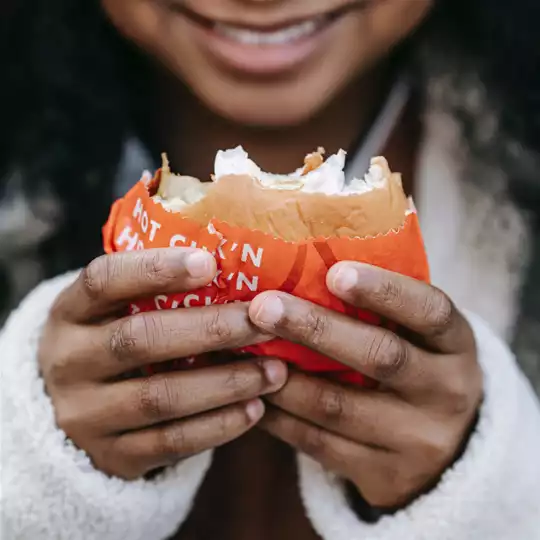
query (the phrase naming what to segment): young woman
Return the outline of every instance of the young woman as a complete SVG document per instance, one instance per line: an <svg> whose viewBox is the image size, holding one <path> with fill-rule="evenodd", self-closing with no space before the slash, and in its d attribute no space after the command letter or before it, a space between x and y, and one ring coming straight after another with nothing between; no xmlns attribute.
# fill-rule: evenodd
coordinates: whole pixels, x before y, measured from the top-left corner
<svg viewBox="0 0 540 540"><path fill-rule="evenodd" d="M5 15L2 102L0 240L6 293L12 306L36 281L59 274L36 289L9 318L0 336L2 363L2 523L9 539L284 539L539 539L540 407L530 384L517 367L516 356L534 379L538 372L540 305L535 276L540 259L534 244L538 201L538 48L535 38L540 7L527 1L436 0L43 0L10 4ZM419 209L436 288L368 266L343 262L330 270L326 282L335 295L388 317L407 329L406 336L367 326L280 293L264 293L251 303L130 316L119 315L132 298L200 287L212 279L216 263L208 254L183 248L100 257L100 230L113 198L120 195L167 150L176 170L208 178L216 150L242 144L264 169L292 171L304 154L321 145L331 152L348 149L347 175L362 174L371 155L384 154L403 175ZM234 360L204 369L134 379L121 376L140 366L209 351L217 353L275 336L306 344L381 382L377 390L353 388L294 371L277 359Z"/></svg>

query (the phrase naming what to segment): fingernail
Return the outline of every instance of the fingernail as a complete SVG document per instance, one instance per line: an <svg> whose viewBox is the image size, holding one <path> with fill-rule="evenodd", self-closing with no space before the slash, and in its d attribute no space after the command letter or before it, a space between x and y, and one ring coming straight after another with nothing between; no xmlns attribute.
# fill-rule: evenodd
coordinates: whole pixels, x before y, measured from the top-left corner
<svg viewBox="0 0 540 540"><path fill-rule="evenodd" d="M279 388L285 383L287 374L287 370L285 364L277 360L265 360L262 365L265 375L267 382L273 387Z"/></svg>
<svg viewBox="0 0 540 540"><path fill-rule="evenodd" d="M358 274L357 270L347 265L341 265L335 272L332 278L332 285L335 290L342 293L348 293L357 285L358 281Z"/></svg>
<svg viewBox="0 0 540 540"><path fill-rule="evenodd" d="M197 279L211 276L213 271L214 263L212 255L201 251L198 251L188 255L185 261L185 267L190 276Z"/></svg>
<svg viewBox="0 0 540 540"><path fill-rule="evenodd" d="M254 423L258 421L262 417L264 413L264 404L260 399L256 399L249 402L246 406L246 413L250 421L250 422Z"/></svg>
<svg viewBox="0 0 540 540"><path fill-rule="evenodd" d="M263 299L258 309L255 314L256 321L266 326L274 326L282 319L284 312L284 306L282 300L276 296L268 296Z"/></svg>

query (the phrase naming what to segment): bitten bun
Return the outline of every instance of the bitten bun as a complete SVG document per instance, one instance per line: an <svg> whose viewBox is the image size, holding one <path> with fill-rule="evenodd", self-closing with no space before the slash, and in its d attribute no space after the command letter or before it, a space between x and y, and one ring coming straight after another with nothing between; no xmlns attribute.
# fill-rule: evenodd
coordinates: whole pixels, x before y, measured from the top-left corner
<svg viewBox="0 0 540 540"><path fill-rule="evenodd" d="M213 218L236 226L264 232L287 241L295 242L321 237L373 237L402 227L410 210L410 203L403 190L401 176L391 172L387 162L382 156L372 159L370 169L363 179L354 179L346 186L344 172L345 152L341 151L325 160L323 148L306 156L304 166L290 175L276 175L263 172L248 157L242 147L217 153L212 182L203 182L194 178L171 173L167 157L163 155L163 163L158 191L154 198L168 210L206 226Z"/></svg>

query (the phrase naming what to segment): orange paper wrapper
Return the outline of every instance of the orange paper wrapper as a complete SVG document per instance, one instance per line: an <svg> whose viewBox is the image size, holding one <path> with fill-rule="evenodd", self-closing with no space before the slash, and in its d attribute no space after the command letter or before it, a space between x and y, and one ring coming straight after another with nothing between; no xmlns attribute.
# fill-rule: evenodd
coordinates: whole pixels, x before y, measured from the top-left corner
<svg viewBox="0 0 540 540"><path fill-rule="evenodd" d="M208 250L216 257L218 268L217 276L209 286L186 294L162 295L133 303L130 307L131 314L142 312L249 301L265 290L280 290L328 308L376 325L392 326L379 317L346 304L331 294L325 284L327 271L338 261L348 260L366 263L429 282L428 265L417 216L414 210L409 214L401 228L376 237L362 238L317 238L296 243L284 241L259 231L232 226L214 219L205 227L177 213L168 212L159 202L152 199L160 180L161 170L159 170L150 184L140 180L123 198L116 201L112 207L109 218L103 229L104 248L107 253L169 247L194 247ZM341 381L365 385L371 383L362 375L339 363L305 347L282 340L277 340L249 347L236 352L276 357L296 365L301 370L325 374ZM197 365L207 365L208 359L185 359L172 365L177 370Z"/></svg>

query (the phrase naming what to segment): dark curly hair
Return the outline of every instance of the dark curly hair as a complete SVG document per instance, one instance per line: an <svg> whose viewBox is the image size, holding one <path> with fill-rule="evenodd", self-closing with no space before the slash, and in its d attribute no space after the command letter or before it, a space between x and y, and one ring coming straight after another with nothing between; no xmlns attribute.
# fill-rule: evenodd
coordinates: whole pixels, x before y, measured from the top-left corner
<svg viewBox="0 0 540 540"><path fill-rule="evenodd" d="M63 213L58 233L42 247L49 275L82 265L101 251L99 229L106 218L112 195L112 180L120 160L124 141L129 134L137 135L147 144L151 139L144 114L145 104L151 97L151 89L145 85L146 59L110 27L97 0L4 0L0 13L0 62L3 74L0 90L0 113L4 126L0 136L0 180L16 169L21 172L27 194L34 196L44 189L52 190L62 202ZM540 50L537 26L540 16L540 2L531 0L438 0L432 15L415 40L429 40L441 54L439 69L453 70L458 78L461 70L474 71L489 90L490 99L499 113L501 128L526 148L534 148L540 139ZM518 200L538 207L540 185L525 178L515 182L514 193ZM445 56L454 59L446 65Z"/></svg>

